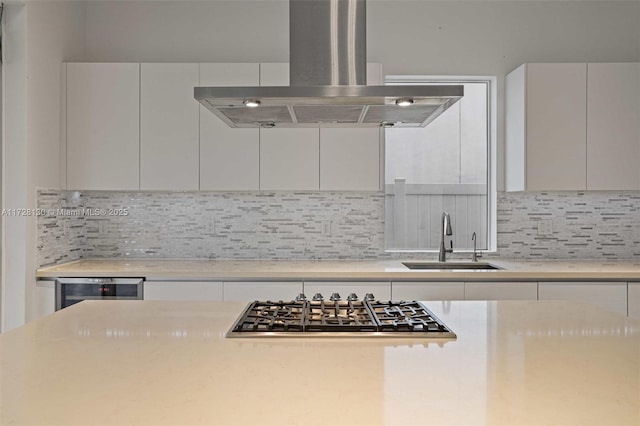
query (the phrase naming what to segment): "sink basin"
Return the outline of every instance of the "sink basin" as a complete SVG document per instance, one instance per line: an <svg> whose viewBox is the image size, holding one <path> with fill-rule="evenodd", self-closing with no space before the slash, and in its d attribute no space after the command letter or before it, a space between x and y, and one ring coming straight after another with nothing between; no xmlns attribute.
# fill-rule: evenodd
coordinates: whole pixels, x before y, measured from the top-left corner
<svg viewBox="0 0 640 426"><path fill-rule="evenodd" d="M403 265L410 269L421 270L498 270L503 269L490 263L476 262L403 262Z"/></svg>

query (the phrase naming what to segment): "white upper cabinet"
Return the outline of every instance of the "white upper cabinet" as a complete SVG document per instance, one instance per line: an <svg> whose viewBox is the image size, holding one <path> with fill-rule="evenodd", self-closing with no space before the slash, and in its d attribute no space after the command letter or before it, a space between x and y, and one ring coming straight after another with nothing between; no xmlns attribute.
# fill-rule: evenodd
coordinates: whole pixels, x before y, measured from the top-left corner
<svg viewBox="0 0 640 426"><path fill-rule="evenodd" d="M288 129L261 129L260 134L260 190L319 190L319 128L290 128Z"/></svg>
<svg viewBox="0 0 640 426"><path fill-rule="evenodd" d="M586 190L586 94L587 68L586 64L524 64L506 76L506 191L569 190Z"/></svg>
<svg viewBox="0 0 640 426"><path fill-rule="evenodd" d="M384 85L384 76L382 72L382 63L367 63L367 85Z"/></svg>
<svg viewBox="0 0 640 426"><path fill-rule="evenodd" d="M640 168L638 164L640 160L640 63L600 63L598 64L588 64L587 111L587 188L594 190L631 190L640 189Z"/></svg>
<svg viewBox="0 0 640 426"><path fill-rule="evenodd" d="M260 86L290 86L290 76L289 63L260 63Z"/></svg>
<svg viewBox="0 0 640 426"><path fill-rule="evenodd" d="M355 129L320 128L320 190L349 190L376 191L380 190L380 128Z"/></svg>
<svg viewBox="0 0 640 426"><path fill-rule="evenodd" d="M287 129L279 129L260 129L260 190L319 190L319 129L315 128ZM261 64L260 73L260 86L289 86L289 63L271 63L269 64Z"/></svg>
<svg viewBox="0 0 640 426"><path fill-rule="evenodd" d="M124 63L68 63L67 71L67 188L73 189L116 190L139 190L140 108L139 96L140 90L140 65Z"/></svg>
<svg viewBox="0 0 640 426"><path fill-rule="evenodd" d="M344 128L320 128L320 190L333 191L348 190L357 191L379 191L381 183L380 172L381 130L377 128L354 129ZM375 63L367 63L367 85L384 85L381 64Z"/></svg>
<svg viewBox="0 0 640 426"><path fill-rule="evenodd" d="M259 190L259 179L259 136L258 129L246 129L230 128L217 117L201 105L200 110L200 190ZM243 63L236 64L226 63L211 63L209 64L200 64L200 86L259 86L259 64Z"/></svg>
<svg viewBox="0 0 640 426"><path fill-rule="evenodd" d="M198 64L141 64L140 119L140 190L199 190L199 104L194 98L194 87L199 85L199 71Z"/></svg>
<svg viewBox="0 0 640 426"><path fill-rule="evenodd" d="M636 63L560 64L524 64L506 76L506 191L567 190L640 190L640 169L636 166L640 158L640 64Z"/></svg>
<svg viewBox="0 0 640 426"><path fill-rule="evenodd" d="M67 108L63 116L66 126L66 154L62 164L68 189L113 190L219 190L223 191L294 190L347 190L380 191L381 130L377 129L242 129L229 127L194 99L193 88L199 86L289 86L289 63L209 63L197 64L163 63L130 64L88 63L71 63L66 66ZM380 64L368 64L368 84L383 84Z"/></svg>

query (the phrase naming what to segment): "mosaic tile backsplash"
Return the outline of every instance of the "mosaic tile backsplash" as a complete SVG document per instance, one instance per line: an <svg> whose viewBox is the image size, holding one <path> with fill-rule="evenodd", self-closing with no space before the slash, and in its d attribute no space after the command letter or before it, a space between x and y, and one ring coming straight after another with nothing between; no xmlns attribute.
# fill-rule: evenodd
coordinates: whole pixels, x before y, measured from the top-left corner
<svg viewBox="0 0 640 426"><path fill-rule="evenodd" d="M640 257L640 192L608 192L597 192L504 193L499 195L497 207L498 256L508 258L541 259L636 259ZM543 220L549 229L547 233L537 226Z"/></svg>
<svg viewBox="0 0 640 426"><path fill-rule="evenodd" d="M37 196L37 204L40 211L44 210L47 214L37 217L37 262L39 266L66 262L76 260L84 257L85 237L84 217L77 214L79 205L79 199L73 200L68 191L52 190L39 190Z"/></svg>
<svg viewBox="0 0 640 426"><path fill-rule="evenodd" d="M47 216L39 221L39 264L43 265L57 261L65 243L78 254L73 257L132 257L242 259L375 259L384 256L384 195L380 193L323 192L311 193L278 192L270 193L172 192L87 192L60 191L56 199L54 191L39 191L39 209L57 209L56 203L62 203L79 213L69 221L83 227L83 240L61 238L62 229L55 227L55 219Z"/></svg>
<svg viewBox="0 0 640 426"><path fill-rule="evenodd" d="M38 207L51 213L38 218L38 265L44 265L91 257L129 257L243 259L374 259L391 257L384 250L384 195L380 193L325 192L311 193L279 192L268 193L174 192L119 192L39 190ZM548 193L498 193L498 256L506 258L535 259L627 259L640 257L640 192L552 192Z"/></svg>

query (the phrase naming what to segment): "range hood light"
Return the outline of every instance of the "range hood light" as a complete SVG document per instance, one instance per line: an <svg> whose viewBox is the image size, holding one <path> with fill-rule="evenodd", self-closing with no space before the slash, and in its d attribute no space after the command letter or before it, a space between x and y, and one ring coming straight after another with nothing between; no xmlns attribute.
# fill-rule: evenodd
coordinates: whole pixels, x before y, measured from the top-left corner
<svg viewBox="0 0 640 426"><path fill-rule="evenodd" d="M411 105L414 103L414 99L412 98L400 98L395 101L396 105L400 106L402 107Z"/></svg>
<svg viewBox="0 0 640 426"><path fill-rule="evenodd" d="M247 107L251 107L252 108L260 106L261 102L258 100L250 99L246 99L248 100L244 100L243 104Z"/></svg>

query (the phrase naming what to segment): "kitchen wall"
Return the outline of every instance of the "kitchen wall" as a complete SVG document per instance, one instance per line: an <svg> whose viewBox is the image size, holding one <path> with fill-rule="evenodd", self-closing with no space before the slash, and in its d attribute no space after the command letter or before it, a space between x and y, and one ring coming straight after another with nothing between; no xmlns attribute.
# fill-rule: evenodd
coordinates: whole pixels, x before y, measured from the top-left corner
<svg viewBox="0 0 640 426"><path fill-rule="evenodd" d="M3 85L3 110L5 127L3 131L3 209L31 209L36 207L36 187L56 187L60 184L61 80L61 63L84 58L84 4L77 2L32 1L25 4L5 3L5 22L3 38ZM35 310L33 294L35 290L36 246L36 219L32 216L5 215L2 219L3 234L2 285L2 331L23 324Z"/></svg>
<svg viewBox="0 0 640 426"><path fill-rule="evenodd" d="M38 263L42 265L90 257L250 259L365 259L408 257L407 254L392 254L384 252L384 195L380 193L294 193L290 192L256 193L180 192L116 192L41 190L38 207L49 213L38 218ZM557 192L553 193L534 193L500 194L498 198L498 251L495 255L504 258L531 259L640 259L640 192ZM541 220L550 221L551 232L541 234L537 228ZM435 259L436 253L408 255L412 257ZM468 258L469 253L458 253L453 257Z"/></svg>
<svg viewBox="0 0 640 426"><path fill-rule="evenodd" d="M23 207L26 203L26 143L26 88L27 84L26 67L26 8L22 6L8 6L4 8L3 39L11 38L11 43L3 43L3 88L2 181L3 185L2 198L2 207ZM25 274L27 221L23 218L2 215L2 274L1 315L0 324L4 330L19 326L25 315ZM7 283L20 283L20 285L11 285Z"/></svg>

